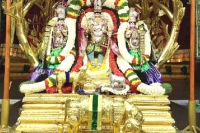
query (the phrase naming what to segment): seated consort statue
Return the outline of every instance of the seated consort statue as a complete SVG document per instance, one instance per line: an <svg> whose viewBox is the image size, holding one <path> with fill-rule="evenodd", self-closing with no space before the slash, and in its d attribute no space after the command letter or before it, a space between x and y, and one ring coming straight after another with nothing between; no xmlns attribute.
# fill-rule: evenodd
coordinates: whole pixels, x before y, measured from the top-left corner
<svg viewBox="0 0 200 133"><path fill-rule="evenodd" d="M152 43L150 38L150 34L147 25L143 22L145 21L140 20L140 10L137 8L130 8L129 21L128 19L127 27L124 34L124 43L119 43L119 48L121 55L122 56L118 56L117 61L119 68L124 74L127 79L129 80L131 85L136 88L136 90L142 93L151 95L161 95L165 94L169 91L171 90L171 86L168 84L161 84L162 79L161 74L159 71L150 60L151 53L152 47ZM165 90L167 87L169 90Z"/></svg>
<svg viewBox="0 0 200 133"><path fill-rule="evenodd" d="M49 21L45 29L42 47L42 50L39 56L40 64L35 68L34 69L29 81L25 82L22 83L19 88L21 92L25 93L29 93L40 92L46 90L47 93L54 93L58 91L57 84L57 77L61 72L65 72L67 78L66 83L70 83L70 69L74 63L76 52L75 52L73 44L69 44L73 46L67 46L68 44L68 26L66 23L66 15L67 3L63 2L58 2L56 6L55 12L56 12L55 16ZM71 91L71 89L66 89L62 91L66 92Z"/></svg>

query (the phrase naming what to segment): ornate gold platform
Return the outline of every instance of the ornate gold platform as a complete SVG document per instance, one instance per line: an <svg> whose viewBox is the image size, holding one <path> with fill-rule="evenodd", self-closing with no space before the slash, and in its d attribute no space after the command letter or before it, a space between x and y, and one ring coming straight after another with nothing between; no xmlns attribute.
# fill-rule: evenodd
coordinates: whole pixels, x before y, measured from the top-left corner
<svg viewBox="0 0 200 133"><path fill-rule="evenodd" d="M18 119L18 124L16 128L16 133L58 133L68 133L70 126L70 114L77 114L74 112L79 112L79 119L81 119L78 128L79 133L88 133L92 132L107 133L114 133L114 125L113 123L117 114L125 108L124 106L121 106L125 101L129 103L137 106L142 113L144 121L142 125L142 130L146 133L176 133L175 128L172 126L175 122L170 113L170 108L169 106L170 102L167 96L159 96L137 95L132 94L127 96L105 95L102 95L101 122L101 130L91 131L88 130L88 121L90 117L85 114L89 114L87 109L89 105L90 97L86 95L68 94L32 94L26 95L23 99L23 104L21 113ZM85 113L83 108L86 108ZM121 123L120 127L123 126Z"/></svg>

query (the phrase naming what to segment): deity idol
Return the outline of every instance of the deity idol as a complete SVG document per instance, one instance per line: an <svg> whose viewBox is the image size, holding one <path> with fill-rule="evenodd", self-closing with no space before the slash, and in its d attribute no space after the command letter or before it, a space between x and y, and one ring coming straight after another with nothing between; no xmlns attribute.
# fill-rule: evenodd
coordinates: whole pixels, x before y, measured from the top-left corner
<svg viewBox="0 0 200 133"><path fill-rule="evenodd" d="M110 38L112 34L112 29L109 29L108 25L108 21L105 17L101 12L102 12L102 5L101 0L95 0L94 3L94 15L89 18L88 21L88 27L86 31L87 33L86 37L88 38L88 34L92 35L91 36L91 41L87 47L86 50L87 55L90 62L92 66L92 67L96 67L101 68L104 57L104 53L103 49L106 49L108 46L108 41ZM95 58L95 54L97 54L98 61L97 62L97 66L94 59Z"/></svg>
<svg viewBox="0 0 200 133"><path fill-rule="evenodd" d="M166 92L165 87L169 89L170 92L172 87L168 84L161 84L161 74L151 61L149 60L151 55L151 41L149 32L147 26L144 22L145 21L140 21L140 11L136 8L130 8L129 20L128 23L127 27L125 31L125 35L126 48L119 43L120 41L118 43L120 52L122 56L117 57L117 63L120 69L125 75L125 76L137 90L138 91L145 94L156 95L162 95L166 94Z"/></svg>
<svg viewBox="0 0 200 133"><path fill-rule="evenodd" d="M49 40L45 40L45 44L43 48L42 55L42 64L38 67L36 71L34 71L30 79L31 81L42 80L37 78L37 77L42 75L38 75L38 71L40 71L42 67L43 73L44 73L48 74L45 76L48 76L53 73L54 69L56 69L60 63L55 59L51 58L53 56L58 56L60 52L61 52L67 41L68 34L68 30L66 25L65 24L64 19L65 21L65 11L66 7L65 3L61 2L59 3L58 4L56 10L57 17L55 17L48 23L52 23L52 27L50 29L50 38L44 38ZM61 55L60 58L62 59Z"/></svg>
<svg viewBox="0 0 200 133"><path fill-rule="evenodd" d="M54 93L58 91L58 89L57 85L58 85L60 90L63 85L64 83L61 85L57 83L58 77L60 73L64 72L66 77L69 77L65 83L70 83L70 78L74 77L70 73L69 71L74 62L75 58L75 51L73 50L74 44L70 41L70 46L66 46L68 41L68 27L65 21L66 21L66 8L67 6L65 2L58 2L56 6L55 13L56 11L56 16L51 19L46 26L43 40L42 49L39 59L41 60L41 62L34 70L30 78L30 81L22 83L20 86L20 91L24 93L29 93L40 92L46 90L47 93ZM68 89L67 92L69 91Z"/></svg>

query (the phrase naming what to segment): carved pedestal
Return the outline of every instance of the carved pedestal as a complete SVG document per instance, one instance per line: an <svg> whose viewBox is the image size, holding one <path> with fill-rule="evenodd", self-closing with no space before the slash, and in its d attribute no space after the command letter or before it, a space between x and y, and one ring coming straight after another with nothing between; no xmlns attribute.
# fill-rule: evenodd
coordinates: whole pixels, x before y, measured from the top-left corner
<svg viewBox="0 0 200 133"><path fill-rule="evenodd" d="M73 94L31 94L25 96L23 100L22 111L18 120L18 124L16 128L16 133L26 132L27 133L57 133L55 132L62 133L77 133L75 132L84 133L94 132L105 133L117 133L121 131L126 132L126 128L128 129L133 128L137 126L137 120L143 119L142 128L143 132L148 133L152 132L167 133L176 133L175 129L173 126L174 122L175 122L170 113L169 101L167 96L159 96L137 95L122 96L110 95L99 95L94 103L94 96L90 96ZM141 114L137 112L138 116L133 119L131 118L137 109L138 108L142 112L143 118L142 118ZM96 110L97 112L95 117L94 113L94 106L95 102L98 106ZM134 125L130 125L129 121L135 121L131 123ZM96 126L94 120L96 116Z"/></svg>

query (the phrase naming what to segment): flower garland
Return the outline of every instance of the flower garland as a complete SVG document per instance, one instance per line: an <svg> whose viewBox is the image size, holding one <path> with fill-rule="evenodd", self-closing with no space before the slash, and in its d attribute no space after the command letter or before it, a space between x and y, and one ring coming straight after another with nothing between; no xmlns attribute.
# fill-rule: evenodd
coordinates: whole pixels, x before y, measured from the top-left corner
<svg viewBox="0 0 200 133"><path fill-rule="evenodd" d="M19 91L22 93L29 94L33 93L38 92L44 91L46 88L45 84L43 83L45 82L40 82L36 83L27 81L22 83L21 83L19 87Z"/></svg>
<svg viewBox="0 0 200 133"><path fill-rule="evenodd" d="M53 64L58 64L62 62L65 58L65 57L60 55L56 56L53 56L47 55L46 60L48 63Z"/></svg>
<svg viewBox="0 0 200 133"><path fill-rule="evenodd" d="M101 88L101 92L110 92L116 95L127 95L128 92L130 88L129 89L129 85L125 85L127 86L122 90L113 89L112 87L102 86Z"/></svg>
<svg viewBox="0 0 200 133"><path fill-rule="evenodd" d="M122 72L123 73L124 73L127 80L126 83L131 86L130 87L131 92L135 93L137 92L136 88L137 90L137 86L141 83L141 81L134 72L132 68L129 63L125 60L124 60L122 56L118 56L120 57L117 57L117 64L119 68Z"/></svg>
<svg viewBox="0 0 200 133"><path fill-rule="evenodd" d="M123 59L124 58L120 56L120 57L117 58L117 63L119 67L119 68L125 75L125 76L131 84L132 86L133 87L129 89L133 92L136 92L136 90L144 94L151 95L162 95L167 94L171 92L171 86L169 84L165 85L164 83L164 85L160 83L153 83L149 85L142 83L141 81L136 74L133 69L127 61Z"/></svg>
<svg viewBox="0 0 200 133"><path fill-rule="evenodd" d="M115 4L115 8L117 9L120 21L121 22L123 22L128 21L129 17L129 11L128 2L125 0L116 0L114 4Z"/></svg>
<svg viewBox="0 0 200 133"><path fill-rule="evenodd" d="M119 69L117 63L115 59L115 56L113 52L114 51L110 51L110 53L109 60L111 69L113 73L114 74L118 76L124 76L124 75ZM126 78L125 82L128 86L129 85L131 92L136 93L137 93L137 89L136 91L137 86L136 88L137 84L136 86L132 85L128 79Z"/></svg>
<svg viewBox="0 0 200 133"><path fill-rule="evenodd" d="M85 6L87 4L86 0L73 0L68 4L70 4L68 8L67 9L67 17L75 19L79 16L79 12L82 6Z"/></svg>
<svg viewBox="0 0 200 133"><path fill-rule="evenodd" d="M75 60L75 53L73 52L75 52L73 49L71 53L70 51L70 54L64 59L66 60L63 60L57 68L58 69L62 71L68 72L71 68Z"/></svg>
<svg viewBox="0 0 200 133"><path fill-rule="evenodd" d="M78 72L80 67L83 65L83 56L79 56L75 65L72 69L71 71L74 72Z"/></svg>
<svg viewBox="0 0 200 133"><path fill-rule="evenodd" d="M117 0L106 0L103 4L103 6L108 7L114 9L116 8L115 1Z"/></svg>
<svg viewBox="0 0 200 133"><path fill-rule="evenodd" d="M150 85L149 85L142 83L139 85L138 84L137 90L144 94L149 95L153 95L157 96L164 95L165 94L165 90L161 85L160 83L154 83Z"/></svg>
<svg viewBox="0 0 200 133"><path fill-rule="evenodd" d="M58 67L48 78L43 81L35 83L31 82L32 83L28 82L23 82L19 87L20 92L28 94L38 92L44 91L46 88L47 93L53 93L57 92L57 87L55 86L56 84L56 78L59 73L63 71L68 72L73 64L75 59L75 54L74 50L72 50L69 55L65 58Z"/></svg>
<svg viewBox="0 0 200 133"><path fill-rule="evenodd" d="M114 55L113 51L110 51L110 53L109 60L111 69L114 74L118 76L123 76L123 73L118 69L117 64L115 59L115 55Z"/></svg>

